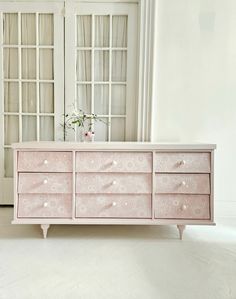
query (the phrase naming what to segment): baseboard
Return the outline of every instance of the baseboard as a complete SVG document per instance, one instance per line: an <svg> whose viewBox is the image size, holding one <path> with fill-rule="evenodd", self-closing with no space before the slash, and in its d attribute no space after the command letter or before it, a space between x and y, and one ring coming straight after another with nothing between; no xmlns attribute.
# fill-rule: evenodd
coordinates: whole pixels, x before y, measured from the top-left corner
<svg viewBox="0 0 236 299"><path fill-rule="evenodd" d="M236 201L216 201L215 204L215 217L224 217L228 218L228 217L232 218L236 218Z"/></svg>

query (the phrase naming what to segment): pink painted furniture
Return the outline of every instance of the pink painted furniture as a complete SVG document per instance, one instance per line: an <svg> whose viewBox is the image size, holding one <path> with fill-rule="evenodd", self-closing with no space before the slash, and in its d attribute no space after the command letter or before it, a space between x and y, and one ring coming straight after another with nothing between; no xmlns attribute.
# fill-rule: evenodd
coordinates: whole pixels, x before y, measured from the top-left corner
<svg viewBox="0 0 236 299"><path fill-rule="evenodd" d="M44 238L46 238L48 229L51 224L107 224L158 225L173 224L177 225L181 239L186 225L214 225L213 199L214 151L216 145L202 144L165 144L129 142L123 143L95 143L45 142L25 142L13 144L14 154L14 219L11 223L18 224L40 224L43 231Z"/></svg>

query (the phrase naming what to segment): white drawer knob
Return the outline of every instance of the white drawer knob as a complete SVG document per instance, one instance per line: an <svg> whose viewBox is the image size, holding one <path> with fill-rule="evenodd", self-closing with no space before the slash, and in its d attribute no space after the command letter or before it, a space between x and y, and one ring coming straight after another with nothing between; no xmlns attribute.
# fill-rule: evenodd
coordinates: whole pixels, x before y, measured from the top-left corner
<svg viewBox="0 0 236 299"><path fill-rule="evenodd" d="M186 205L182 205L182 210L187 210L187 206Z"/></svg>
<svg viewBox="0 0 236 299"><path fill-rule="evenodd" d="M45 159L43 163L46 165L48 164L48 160Z"/></svg>
<svg viewBox="0 0 236 299"><path fill-rule="evenodd" d="M113 201L112 206L116 206L117 204L118 203L114 202Z"/></svg>
<svg viewBox="0 0 236 299"><path fill-rule="evenodd" d="M181 165L185 165L186 163L186 161L184 160L182 160L178 163Z"/></svg>
<svg viewBox="0 0 236 299"><path fill-rule="evenodd" d="M47 184L48 182L47 178L46 180L45 178L43 181L43 184Z"/></svg>
<svg viewBox="0 0 236 299"><path fill-rule="evenodd" d="M118 183L114 180L112 183L112 185L116 185Z"/></svg>
<svg viewBox="0 0 236 299"><path fill-rule="evenodd" d="M48 203L46 201L43 205L44 208L48 207Z"/></svg>
<svg viewBox="0 0 236 299"><path fill-rule="evenodd" d="M113 160L112 164L115 166L117 165L117 161Z"/></svg>
<svg viewBox="0 0 236 299"><path fill-rule="evenodd" d="M90 163L93 164L94 164L94 160L91 160Z"/></svg>
<svg viewBox="0 0 236 299"><path fill-rule="evenodd" d="M127 204L129 203L125 202L125 206L129 205Z"/></svg>
<svg viewBox="0 0 236 299"><path fill-rule="evenodd" d="M186 186L186 182L184 181L183 180L181 184L183 185L181 186Z"/></svg>

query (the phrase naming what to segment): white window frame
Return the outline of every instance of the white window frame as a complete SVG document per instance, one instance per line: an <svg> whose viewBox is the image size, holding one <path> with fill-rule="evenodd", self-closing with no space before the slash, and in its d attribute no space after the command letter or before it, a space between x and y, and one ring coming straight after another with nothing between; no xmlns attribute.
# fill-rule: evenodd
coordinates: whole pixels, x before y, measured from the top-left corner
<svg viewBox="0 0 236 299"><path fill-rule="evenodd" d="M64 29L64 20L63 13L64 3L42 2L0 2L0 53L1 61L3 61L3 33L2 22L4 13L36 13L36 19L39 13L48 13L54 15L54 61L62 61L64 58L64 37L63 33ZM0 168L0 204L11 204L11 198L13 201L13 179L4 177L4 114L4 90L3 86L4 82L3 71L3 64L0 69L0 88L1 92L0 97ZM60 124L63 120L62 116L64 112L64 63L54 63L54 78L52 81L54 84L54 134L55 140L63 140L64 138L63 128ZM37 105L39 105L39 78L36 79L37 91ZM19 138L22 138L21 120L19 123ZM39 113L35 114L38 123L37 128L39 130ZM21 104L21 91L19 86L19 100ZM39 51L36 44L36 58L38 58L38 53ZM39 131L37 133L37 139L39 139ZM22 115L20 104L20 110L19 115ZM18 46L19 51L21 51L21 46ZM19 68L21 68L20 61L19 62ZM19 76L19 82L21 79Z"/></svg>
<svg viewBox="0 0 236 299"><path fill-rule="evenodd" d="M156 79L155 67L156 63L156 38L156 27L157 7L156 0L84 0L80 2L97 2L108 3L112 2L131 3L138 3L139 11L139 47L138 70L137 74L138 80L138 98L137 125L137 141L148 141L152 140L152 136L155 128L155 119L152 117L154 109L157 109L157 88L155 83ZM52 1L24 2L18 2L12 1L4 2L0 2L0 12L25 12L25 7L28 7L27 12L35 12L54 13L54 17L59 21L54 25L57 42L63 47L54 47L58 53L53 54L60 59L64 56L63 50L64 44L64 39L60 34L56 34L64 30L63 23L58 19L63 19L65 11L64 4L72 3L65 14L73 14L73 0L61 1L56 2ZM12 194L9 190L12 185L12 179L5 178L3 183L4 169L3 150L3 142L2 138L3 134L3 102L3 94L1 94L0 109L0 196L1 200L0 204L4 203L4 199L9 198L13 198ZM56 89L55 86L54 94L56 100L61 99L67 91L64 87L64 70L60 69L55 63L55 73L59 74L58 79L54 78L55 82L60 82ZM55 119L55 123L59 124L61 121L60 116L64 111L64 99L63 103L56 114ZM2 84L3 75L2 68L0 68L0 84ZM2 47L0 47L0 55L2 58ZM2 40L2 36L0 36L0 43ZM63 133L58 133L59 137ZM1 33L3 28L0 28ZM0 88L1 92L4 89Z"/></svg>

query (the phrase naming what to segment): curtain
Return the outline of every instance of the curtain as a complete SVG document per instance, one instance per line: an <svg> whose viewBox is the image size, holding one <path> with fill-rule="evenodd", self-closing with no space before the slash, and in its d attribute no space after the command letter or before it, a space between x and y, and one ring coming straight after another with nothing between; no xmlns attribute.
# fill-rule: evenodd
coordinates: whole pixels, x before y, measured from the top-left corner
<svg viewBox="0 0 236 299"><path fill-rule="evenodd" d="M40 140L54 140L54 117L43 115L49 113L54 113L54 84L46 81L54 80L53 65L53 49L49 48L54 45L54 26L52 14L39 14L38 19L38 42L40 46L44 46L44 48L39 50L39 62L37 68L36 51L36 14L32 13L22 13L20 22L21 40L19 40L18 29L18 14L14 13L5 13L3 16L4 26L3 39L5 47L3 53L3 59L4 79L15 79L17 82L4 82L4 112L13 113L19 113L19 101L20 97L19 92L21 89L21 104L23 115L11 115L4 116L4 145L8 147L11 143L20 141L19 128L20 116L22 125L22 141L26 141L37 140L37 134L38 130ZM11 149L5 148L5 177L12 177L12 160ZM44 81L39 83L39 97L37 106L37 85L34 81L38 78ZM21 52L21 74L19 74L19 51ZM27 80L30 82L19 82L20 75L23 80ZM39 118L39 122L37 122L37 113L43 114ZM18 41L22 45L22 49L20 51L18 45ZM14 48L8 48L7 45L14 45ZM34 116L29 114L35 113ZM21 88L18 87L21 83Z"/></svg>
<svg viewBox="0 0 236 299"><path fill-rule="evenodd" d="M77 47L78 47L76 68L77 72L77 81L79 81L77 86L77 107L87 112L91 111L91 85L90 81L94 78L94 112L99 115L109 115L109 110L114 115L125 115L126 111L126 88L125 84L117 84L115 83L126 82L127 60L127 16L113 16L111 21L109 15L99 15L94 17L94 23L93 25L91 16L82 16L77 16ZM114 134L114 140L123 140L124 136L124 118L114 118L111 124L111 133ZM96 130L95 139L100 140L107 140L107 127L102 124L96 124L95 127ZM110 79L112 83L111 88L111 107L109 107L109 85ZM94 25L94 39L92 42L91 30ZM87 47L91 47L94 46L94 57L92 57L92 51ZM110 55L109 48L112 48L112 62L110 60ZM92 70L91 61L94 60L94 69ZM79 84L83 82L88 84L85 85ZM110 72L110 63L112 63L111 67L111 75ZM112 33L111 30L110 24L112 24ZM112 39L110 40L111 35Z"/></svg>

